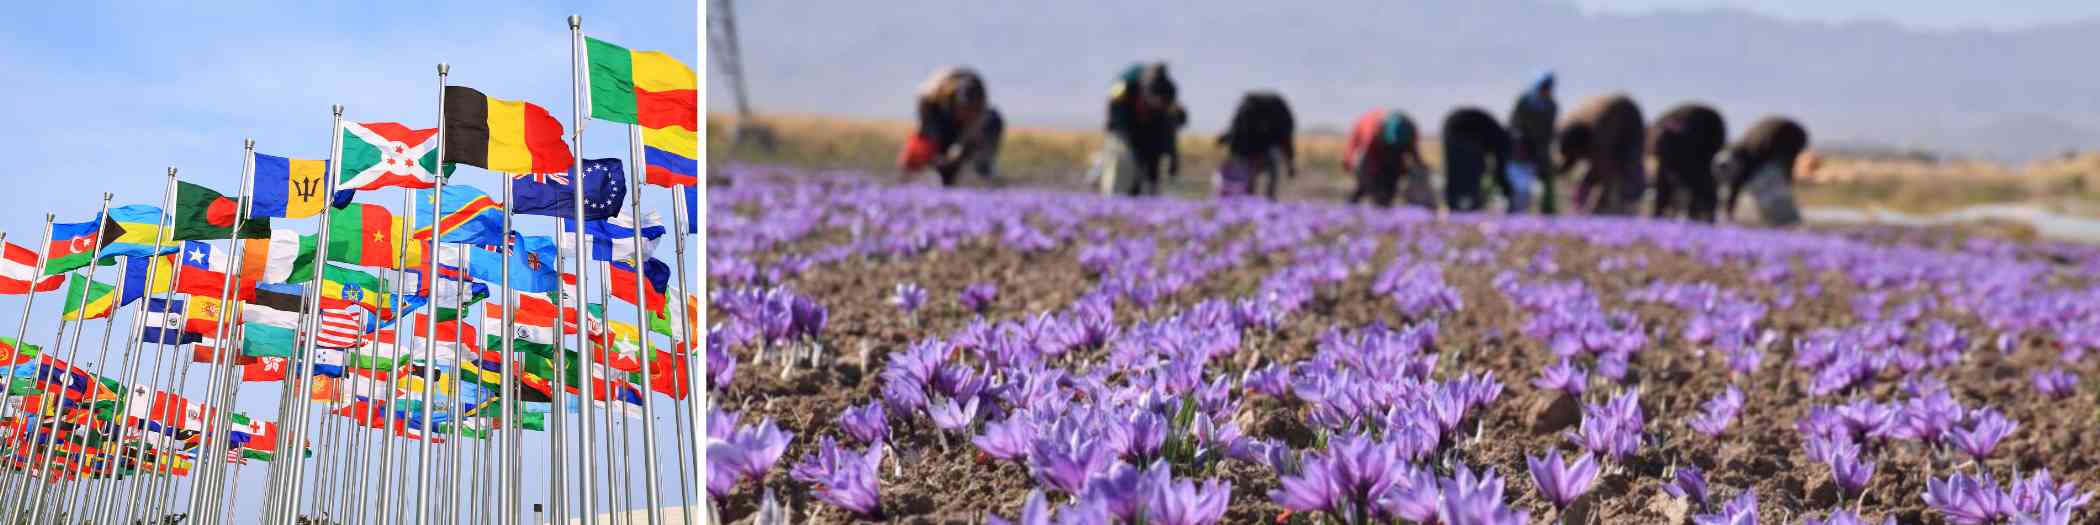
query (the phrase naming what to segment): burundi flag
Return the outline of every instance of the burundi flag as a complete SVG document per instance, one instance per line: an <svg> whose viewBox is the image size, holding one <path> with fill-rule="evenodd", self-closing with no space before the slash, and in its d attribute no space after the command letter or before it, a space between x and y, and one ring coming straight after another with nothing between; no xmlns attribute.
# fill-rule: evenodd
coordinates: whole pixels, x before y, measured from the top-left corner
<svg viewBox="0 0 2100 525"><path fill-rule="evenodd" d="M698 101L696 76L692 69L666 53L654 51L634 51L594 38L586 38L588 67L587 88L591 117L616 122L639 125L645 128L683 127L688 130L697 130Z"/></svg>
<svg viewBox="0 0 2100 525"><path fill-rule="evenodd" d="M337 185L338 195L353 191L366 191L390 187L419 189L434 187L436 178L431 168L438 165L434 138L438 129L413 129L393 122L355 123L345 122L343 128L341 159L342 164Z"/></svg>
<svg viewBox="0 0 2100 525"><path fill-rule="evenodd" d="M78 223L52 223L51 228L51 239L46 245L44 257L46 262L45 275L58 275L86 266L91 262L98 245L104 245L123 235L122 229L114 220L99 219Z"/></svg>
<svg viewBox="0 0 2100 525"><path fill-rule="evenodd" d="M426 241L432 238L431 220L433 205L442 210L438 220L442 227L442 235L437 239L441 242L454 243L494 244L502 242L505 232L501 213L502 205L479 189L464 185L447 185L438 194L442 199L433 198L431 190L418 190L416 194L417 207L415 217L416 227L411 238Z"/></svg>
<svg viewBox="0 0 2100 525"><path fill-rule="evenodd" d="M545 108L521 101L490 98L478 91L464 86L445 86L443 95L444 129L444 162L470 165L502 173L556 173L569 171L575 159L562 137L563 127Z"/></svg>
<svg viewBox="0 0 2100 525"><path fill-rule="evenodd" d="M328 201L324 178L328 171L326 161L294 159L257 153L253 155L252 190L249 213L251 217L305 218L319 213Z"/></svg>
<svg viewBox="0 0 2100 525"><path fill-rule="evenodd" d="M662 187L692 186L698 184L698 136L693 130L679 127L645 129L641 132L644 141L645 183Z"/></svg>
<svg viewBox="0 0 2100 525"><path fill-rule="evenodd" d="M512 214L562 217L573 217L575 213L574 189L570 172L548 174L518 174L512 176ZM621 160L614 158L601 159L585 159L583 163L584 214L587 220L603 220L614 216L621 210L626 194L626 183Z"/></svg>
<svg viewBox="0 0 2100 525"><path fill-rule="evenodd" d="M91 280L75 273L69 283L62 319L69 320L97 319L109 316L118 304L114 286Z"/></svg>
<svg viewBox="0 0 2100 525"><path fill-rule="evenodd" d="M11 243L4 243L4 258L0 258L0 295L10 295L30 293L33 288L35 292L43 292L55 290L63 284L64 278L60 276L38 276L36 267L40 256L35 250Z"/></svg>
<svg viewBox="0 0 2100 525"><path fill-rule="evenodd" d="M238 206L235 200L207 187L178 180L176 193L172 240L207 240L226 239L230 237ZM267 238L271 228L267 217L250 217L241 224L241 238Z"/></svg>

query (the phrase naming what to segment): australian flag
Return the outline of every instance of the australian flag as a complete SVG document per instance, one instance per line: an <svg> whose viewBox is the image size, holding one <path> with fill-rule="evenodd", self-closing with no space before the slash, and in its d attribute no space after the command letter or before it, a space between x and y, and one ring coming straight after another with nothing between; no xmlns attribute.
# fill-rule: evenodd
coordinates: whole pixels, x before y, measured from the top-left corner
<svg viewBox="0 0 2100 525"><path fill-rule="evenodd" d="M512 210L513 214L570 217L575 213L574 189L571 185L574 173L564 174L520 174L512 176ZM623 165L618 158L588 159L583 161L584 216L586 220L601 220L612 217L621 209L621 204L626 197L626 184Z"/></svg>

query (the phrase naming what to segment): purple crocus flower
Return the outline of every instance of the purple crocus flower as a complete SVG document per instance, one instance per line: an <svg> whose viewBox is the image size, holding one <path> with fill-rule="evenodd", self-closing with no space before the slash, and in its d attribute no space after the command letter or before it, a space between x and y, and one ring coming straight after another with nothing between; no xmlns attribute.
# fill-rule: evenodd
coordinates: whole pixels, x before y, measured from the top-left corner
<svg viewBox="0 0 2100 525"><path fill-rule="evenodd" d="M1846 496L1857 498L1862 494L1874 473L1876 465L1861 456L1858 445L1846 444L1841 446L1832 447L1824 461L1831 470L1834 482Z"/></svg>
<svg viewBox="0 0 2100 525"><path fill-rule="evenodd" d="M721 480L720 488L724 494L739 481L762 479L784 453L794 434L782 431L769 417L756 425L737 426L738 413L717 411L711 411L707 422L711 448L728 448L722 456L709 455L708 459L711 472L719 471L734 474L733 478ZM719 483L710 475L711 489Z"/></svg>
<svg viewBox="0 0 2100 525"><path fill-rule="evenodd" d="M1948 432L1948 440L1958 449L1978 461L1986 460L1995 450L1996 446L2018 428L2018 424L2000 415L1996 410L1986 408L1975 411L1970 418L1973 424L1967 429L1953 429Z"/></svg>
<svg viewBox="0 0 2100 525"><path fill-rule="evenodd" d="M1097 473L1105 472L1115 459L1115 453L1104 441L1091 433L1092 429L1076 428L1054 428L1037 437L1031 446L1031 451L1026 459L1031 475L1042 485L1070 494L1079 494L1089 477ZM1056 427L1065 427L1061 421Z"/></svg>
<svg viewBox="0 0 2100 525"><path fill-rule="evenodd" d="M996 284L988 282L981 282L967 286L960 294L960 303L966 309L982 315L993 303L997 299L998 291Z"/></svg>
<svg viewBox="0 0 2100 525"><path fill-rule="evenodd" d="M1241 384L1249 392L1268 396L1280 399L1286 398L1289 392L1289 379L1291 367L1287 365L1272 363L1262 367L1250 369L1243 373Z"/></svg>
<svg viewBox="0 0 2100 525"><path fill-rule="evenodd" d="M2078 380L2077 376L2060 368L2051 368L2050 370L2034 372L2031 376L2034 389L2051 399L2059 400L2067 398L2074 394Z"/></svg>
<svg viewBox="0 0 2100 525"><path fill-rule="evenodd" d="M1147 522L1164 525L1211 525L1221 520L1227 507L1231 486L1229 482L1212 479L1204 481L1200 486L1189 480L1174 480L1157 487L1153 490L1146 506Z"/></svg>
<svg viewBox="0 0 2100 525"><path fill-rule="evenodd" d="M1540 376L1532 381L1533 386L1546 390L1557 390L1572 396L1579 396L1586 390L1588 379L1588 372L1568 359L1562 359L1558 363L1547 366L1541 370Z"/></svg>
<svg viewBox="0 0 2100 525"><path fill-rule="evenodd" d="M982 452L990 457L1002 460L1013 460L1029 452L1031 442L1036 439L1037 431L1035 422L1024 413L1016 413L1001 422L991 422L984 426L983 434L972 438L972 443Z"/></svg>
<svg viewBox="0 0 2100 525"><path fill-rule="evenodd" d="M1526 456L1528 467L1541 494L1561 510L1588 491L1597 478L1598 468L1591 455L1586 452L1571 463L1564 463L1557 449L1545 457Z"/></svg>
<svg viewBox="0 0 2100 525"><path fill-rule="evenodd" d="M976 417L979 405L979 398L971 395L966 403L958 405L953 398L944 398L928 407L929 416L937 428L944 431L953 431L966 428L973 423Z"/></svg>
<svg viewBox="0 0 2100 525"><path fill-rule="evenodd" d="M886 519L881 508L877 469L884 455L882 446L871 446L859 453L836 448L836 443L827 441L822 444L832 449L828 450L821 448L813 453L813 457L827 455L833 458L831 468L822 478L810 482L817 486L811 492L818 499L847 511L862 519L876 521Z"/></svg>
<svg viewBox="0 0 2100 525"><path fill-rule="evenodd" d="M1502 502L1503 480L1491 469L1484 470L1477 478L1468 466L1460 465L1454 477L1441 479L1439 485L1443 495L1438 505L1437 520L1446 525L1520 525L1529 521L1527 513L1507 508Z"/></svg>
<svg viewBox="0 0 2100 525"><path fill-rule="evenodd" d="M1726 432L1727 428L1733 424L1744 401L1742 390L1731 384L1726 391L1703 403L1703 412L1688 419L1687 423L1696 431L1709 437L1718 437Z"/></svg>
<svg viewBox="0 0 2100 525"><path fill-rule="evenodd" d="M837 423L846 435L863 444L874 444L882 442L889 433L886 416L881 403L871 402L859 407L848 407L838 416Z"/></svg>
<svg viewBox="0 0 2100 525"><path fill-rule="evenodd" d="M1708 486L1700 469L1692 466L1675 467L1671 483L1663 484L1663 490L1674 497L1687 499L1704 509L1708 502Z"/></svg>
<svg viewBox="0 0 2100 525"><path fill-rule="evenodd" d="M1717 514L1699 514L1692 517L1693 521L1698 525L1757 525L1758 502L1754 491L1746 490L1741 495L1724 504L1722 512Z"/></svg>
<svg viewBox="0 0 2100 525"><path fill-rule="evenodd" d="M901 282L895 285L893 293L888 302L897 307L900 312L911 317L923 305L927 295L925 290L915 283Z"/></svg>
<svg viewBox="0 0 2100 525"><path fill-rule="evenodd" d="M1166 483L1172 478L1167 463L1163 461L1155 461L1149 467L1141 468L1125 462L1118 461L1104 474L1089 480L1085 492L1079 499L1100 502L1106 511L1117 519L1127 521L1136 521L1143 516L1139 514L1146 506L1148 499L1158 486Z"/></svg>
<svg viewBox="0 0 2100 525"><path fill-rule="evenodd" d="M1848 510L1843 508L1832 510L1825 519L1804 518L1800 525L1870 525L1870 522ZM1881 525L1896 525L1895 517L1891 516L1885 518Z"/></svg>
<svg viewBox="0 0 2100 525"><path fill-rule="evenodd" d="M1957 423L1965 419L1966 409L1957 402L1944 389L1925 396L1905 401L1898 414L1896 424L1891 433L1894 437L1936 444L1942 441L1947 433L1953 429Z"/></svg>
<svg viewBox="0 0 2100 525"><path fill-rule="evenodd" d="M1962 525L1983 525L2011 515L2014 511L2015 500L1999 490L1989 474L1984 474L1979 478L1971 478L1959 472L1944 480L1936 478L1928 479L1926 492L1923 496L1925 502L1936 509L1950 522Z"/></svg>

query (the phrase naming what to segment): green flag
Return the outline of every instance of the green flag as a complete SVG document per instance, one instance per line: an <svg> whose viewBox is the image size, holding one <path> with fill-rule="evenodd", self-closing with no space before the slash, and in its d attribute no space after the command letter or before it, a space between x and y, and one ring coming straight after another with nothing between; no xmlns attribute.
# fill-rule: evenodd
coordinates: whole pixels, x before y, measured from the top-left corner
<svg viewBox="0 0 2100 525"><path fill-rule="evenodd" d="M207 187L178 180L173 219L172 240L201 240L226 239L230 235L238 203ZM271 227L267 217L250 217L242 223L240 239L265 239L271 237Z"/></svg>
<svg viewBox="0 0 2100 525"><path fill-rule="evenodd" d="M98 319L108 316L117 304L113 286L88 279L78 274L73 274L69 282L62 318L66 320Z"/></svg>

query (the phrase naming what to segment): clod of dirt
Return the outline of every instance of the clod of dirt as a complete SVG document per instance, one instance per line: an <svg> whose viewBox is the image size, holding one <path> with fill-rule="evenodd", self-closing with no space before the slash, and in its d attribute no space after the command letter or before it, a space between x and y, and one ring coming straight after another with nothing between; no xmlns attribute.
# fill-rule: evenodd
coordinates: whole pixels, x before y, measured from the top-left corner
<svg viewBox="0 0 2100 525"><path fill-rule="evenodd" d="M1550 398L1534 397L1530 400L1527 410L1528 417L1532 421L1531 430L1532 434L1546 434L1556 432L1579 423L1581 412L1580 402L1574 397L1563 392Z"/></svg>

